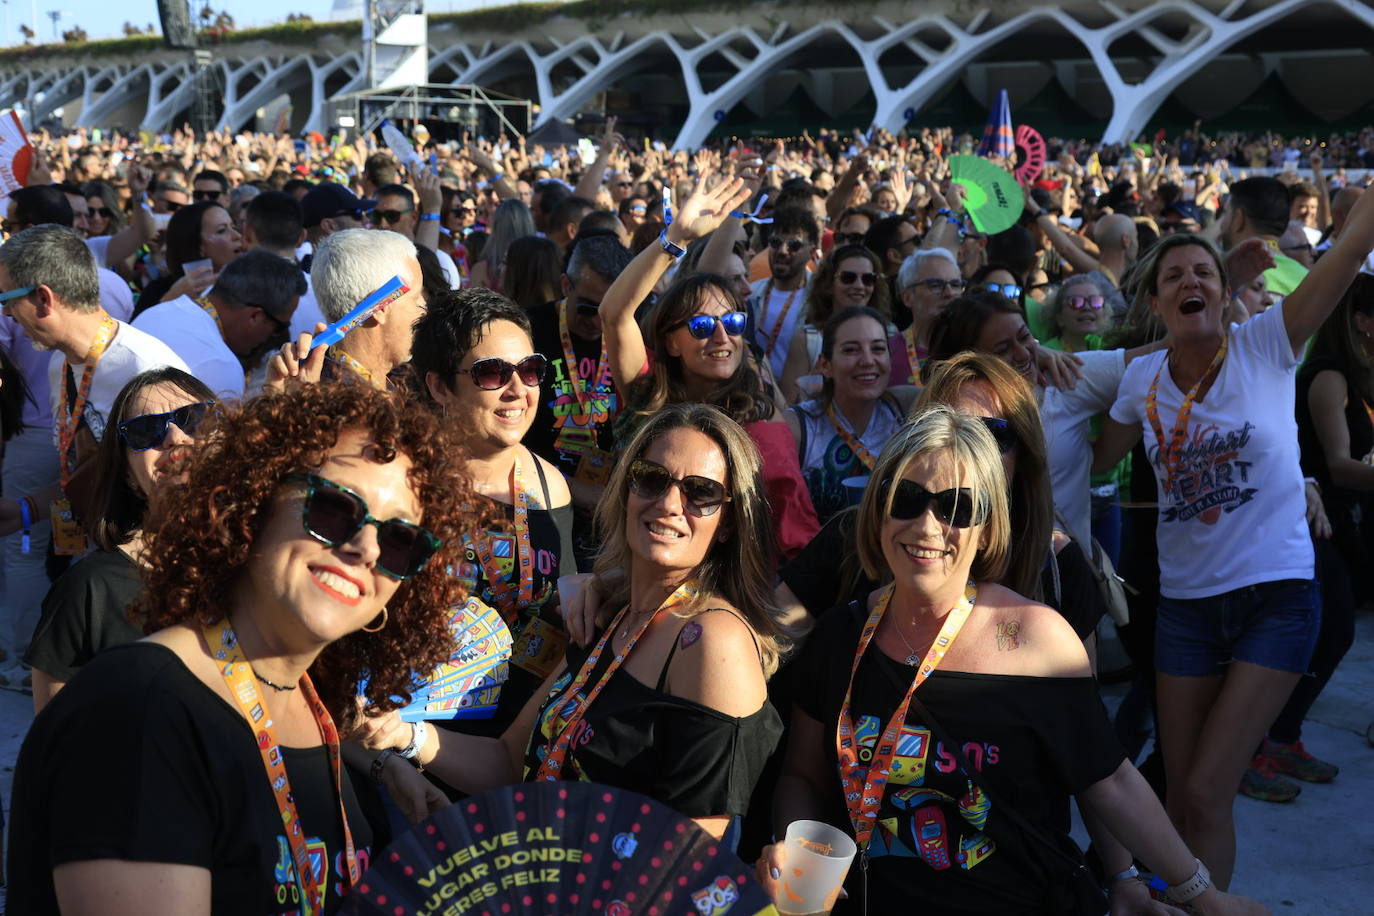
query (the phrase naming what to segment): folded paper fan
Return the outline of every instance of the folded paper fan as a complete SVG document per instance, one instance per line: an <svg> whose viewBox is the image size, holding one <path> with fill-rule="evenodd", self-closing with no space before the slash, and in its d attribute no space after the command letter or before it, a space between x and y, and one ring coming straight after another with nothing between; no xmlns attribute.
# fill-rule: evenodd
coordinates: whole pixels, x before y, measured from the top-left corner
<svg viewBox="0 0 1374 916"><path fill-rule="evenodd" d="M0 114L0 194L6 195L26 185L34 151L17 113L11 109Z"/></svg>
<svg viewBox="0 0 1374 916"><path fill-rule="evenodd" d="M777 916L770 900L752 878L752 870L686 817L642 795L590 783L547 782L516 785L493 790L444 808L376 856L341 911L356 916L443 916L448 913L485 916Z"/></svg>
<svg viewBox="0 0 1374 916"><path fill-rule="evenodd" d="M965 207L976 228L983 233L993 234L1003 231L1016 223L1025 208L1023 191L1011 174L987 160L976 156L953 155L949 161L952 178L967 190Z"/></svg>
<svg viewBox="0 0 1374 916"><path fill-rule="evenodd" d="M1018 163L1015 170L1015 178L1024 186L1029 186L1043 171L1046 158L1046 144L1040 133L1028 125L1023 124L1016 129L1015 140Z"/></svg>

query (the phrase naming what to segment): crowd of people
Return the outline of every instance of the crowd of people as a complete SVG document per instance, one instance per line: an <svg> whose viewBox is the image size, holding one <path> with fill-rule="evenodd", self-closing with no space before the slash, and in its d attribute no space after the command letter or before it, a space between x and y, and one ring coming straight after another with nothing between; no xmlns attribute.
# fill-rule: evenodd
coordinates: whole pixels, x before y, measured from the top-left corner
<svg viewBox="0 0 1374 916"><path fill-rule="evenodd" d="M1374 205L1351 172L1374 134L1327 145L1187 133L1120 150L1054 140L1044 170L1024 177L1025 213L1002 232L982 232L948 160L973 140L942 129L724 142L689 153L623 139L610 118L592 149L475 138L383 150L367 137L38 135L29 183L9 194L0 257L0 422L3 434L1 687L32 692L36 716L17 764L7 846L11 913L333 913L392 836L465 795L526 780L588 780L649 794L735 848L776 893L788 851L775 841L795 819L819 819L852 834L861 849L834 912L1260 914L1264 905L1228 892L1236 863L1235 794L1280 802L1339 772L1304 749L1301 724L1353 640L1355 610L1372 596L1362 508L1374 485ZM397 711L455 646L449 615L471 595L499 614L513 640L507 676L487 717L405 722ZM1099 632L1124 643L1135 678L1114 719L1099 695ZM331 342L314 339L386 289L385 303ZM1068 835L1074 803L1093 840L1087 859ZM1241 168L1298 163L1313 174L1244 175Z"/></svg>

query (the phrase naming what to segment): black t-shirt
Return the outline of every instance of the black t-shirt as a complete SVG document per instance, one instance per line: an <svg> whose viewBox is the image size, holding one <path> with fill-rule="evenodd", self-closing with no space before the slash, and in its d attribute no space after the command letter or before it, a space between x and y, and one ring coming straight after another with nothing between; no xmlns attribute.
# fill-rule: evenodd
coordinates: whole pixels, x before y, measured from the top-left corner
<svg viewBox="0 0 1374 916"><path fill-rule="evenodd" d="M870 845L868 876L868 914L935 912L952 915L1035 913L1046 895L1048 877L1066 870L1036 839L1024 835L966 775L913 709L908 711ZM1072 841L1058 828L1067 799L1113 773L1124 758L1092 679L986 675L936 670L916 693L928 710L955 739L1001 805L1014 805L1021 816L1072 850ZM835 743L837 725L866 611L862 605L836 608L823 616L798 660L797 707L821 723L826 767L833 778L822 819L852 834ZM854 679L851 711L861 763L871 760L872 750L914 676L913 668L890 658L870 643ZM859 869L850 869L849 907L835 912L860 912L863 903Z"/></svg>
<svg viewBox="0 0 1374 916"><path fill-rule="evenodd" d="M826 609L864 598L880 585L864 573L857 560L853 529L857 515L853 512L841 512L829 521L797 556L780 570L780 578L793 592L813 617L819 617ZM1042 601L1062 614L1082 640L1093 632L1105 609L1085 553L1075 541L1057 554L1060 582L1057 591L1054 584L1054 572L1048 559L1041 573Z"/></svg>
<svg viewBox="0 0 1374 916"><path fill-rule="evenodd" d="M80 668L105 649L140 639L143 631L128 620L125 610L143 589L138 569L123 551L95 551L73 565L53 584L43 601L42 614L25 658L26 663L60 682L70 682Z"/></svg>
<svg viewBox="0 0 1374 916"><path fill-rule="evenodd" d="M590 781L639 792L693 818L743 814L766 762L783 732L779 714L769 701L749 717L737 718L701 704L664 692L668 663L654 688L639 681L622 667L611 678L582 719L585 731L568 752L561 778ZM594 642L584 649L570 643L567 654L568 671L559 678L540 713L524 759L527 779L535 778L549 743L565 727L571 699L566 695L574 677L590 654ZM613 653L606 651L583 688L589 692L612 661Z"/></svg>
<svg viewBox="0 0 1374 916"><path fill-rule="evenodd" d="M1300 460L1304 475L1317 479L1329 515L1350 513L1360 501L1360 493L1339 487L1332 482L1325 453L1316 432L1308 402L1308 397L1312 383L1319 373L1330 370L1340 372L1340 368L1329 358L1315 357L1306 362L1299 370L1296 379L1296 413L1300 450ZM1344 416L1349 435L1349 457L1359 461L1374 450L1374 426L1360 392L1347 380Z"/></svg>
<svg viewBox="0 0 1374 916"><path fill-rule="evenodd" d="M196 677L172 651L160 645L142 642L113 648L93 660L37 717L22 747L15 771L11 832L8 865L10 914L57 914L52 872L54 866L75 861L119 859L199 866L211 870L211 912L229 914L294 914L300 910L292 854L253 733L240 713ZM284 749L288 777L311 853L324 874L325 912L337 911L347 876L338 806L326 749L321 747ZM345 771L344 798L360 867L366 869L374 837Z"/></svg>
<svg viewBox="0 0 1374 916"><path fill-rule="evenodd" d="M531 508L528 517L533 555L532 601L512 621L497 600L475 551L469 546L459 569L459 576L468 584L470 592L504 615L514 640L508 679L501 687L497 710L492 718L445 720L436 724L467 734L499 736L516 717L562 656L541 644L547 639L557 639L565 632L555 598L558 577L576 573L571 544L572 508L570 504L550 510ZM506 581L518 590L518 553L513 535L514 507L509 503L493 502L508 522L504 531L489 533L494 560L506 570ZM541 657L549 658L542 670L537 660ZM544 470L539 466L538 478L544 483ZM543 488L544 503L549 500L546 484Z"/></svg>
<svg viewBox="0 0 1374 916"><path fill-rule="evenodd" d="M566 477L576 478L583 457L598 451L610 455L615 448L610 422L618 411L619 401L609 367L596 379L602 348L602 339L587 340L570 333L569 337L577 363L576 369L579 385L588 384L586 402L580 404L573 388L559 331L561 300L532 308L529 313L535 350L547 357L549 364L540 391L537 413L533 424L523 441L528 448L556 466ZM584 468L583 475L593 473ZM610 473L607 465L602 472Z"/></svg>

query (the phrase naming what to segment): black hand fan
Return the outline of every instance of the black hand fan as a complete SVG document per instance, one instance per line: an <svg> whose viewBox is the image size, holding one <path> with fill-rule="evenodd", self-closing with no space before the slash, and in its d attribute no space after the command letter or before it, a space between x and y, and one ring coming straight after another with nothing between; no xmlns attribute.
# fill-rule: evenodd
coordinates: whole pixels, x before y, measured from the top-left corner
<svg viewBox="0 0 1374 916"><path fill-rule="evenodd" d="M484 793L444 808L376 856L342 911L359 916L650 916L777 916L771 902L752 877L752 870L689 819L643 795L591 783L553 782L513 785Z"/></svg>

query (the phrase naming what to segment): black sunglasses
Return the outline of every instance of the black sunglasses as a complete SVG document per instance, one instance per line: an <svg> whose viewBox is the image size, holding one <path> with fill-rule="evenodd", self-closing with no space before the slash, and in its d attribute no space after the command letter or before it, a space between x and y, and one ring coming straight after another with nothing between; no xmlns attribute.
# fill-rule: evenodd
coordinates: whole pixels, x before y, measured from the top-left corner
<svg viewBox="0 0 1374 916"><path fill-rule="evenodd" d="M795 254L799 252L807 246L807 242L800 239L791 239L785 240L778 236L770 237L768 244L770 248L776 251L781 250L785 244L789 254Z"/></svg>
<svg viewBox="0 0 1374 916"><path fill-rule="evenodd" d="M119 424L118 431L126 446L134 451L142 451L159 446L165 441L169 424L174 424L188 435L193 435L215 402L201 402L183 406L171 412L136 416Z"/></svg>
<svg viewBox="0 0 1374 916"><path fill-rule="evenodd" d="M705 340L712 337L718 324L724 328L727 336L739 336L744 332L747 322L747 316L744 312L734 311L719 316L702 314L693 316L672 326L668 331L673 331L685 326L693 338Z"/></svg>
<svg viewBox="0 0 1374 916"><path fill-rule="evenodd" d="M284 482L305 483L306 489L303 517L304 530L313 538L329 547L336 547L349 542L368 524L376 526L379 552L375 569L393 580L405 580L419 572L441 545L441 541L428 529L401 519L380 520L370 514L365 500L353 490L314 474L295 473L286 475Z"/></svg>
<svg viewBox="0 0 1374 916"><path fill-rule="evenodd" d="M833 233L833 239L836 247L852 244L863 244L865 237L865 233L856 232L846 233L837 233Z"/></svg>
<svg viewBox="0 0 1374 916"><path fill-rule="evenodd" d="M876 280L876 274L872 272L861 273L846 270L838 273L838 278L841 283L848 285L852 284L859 280L865 287L874 287Z"/></svg>
<svg viewBox="0 0 1374 916"><path fill-rule="evenodd" d="M536 353L523 358L516 365L497 357L481 359L474 362L470 368L457 370L459 374L469 374L478 388L485 390L497 390L509 385L513 374L518 374L522 383L528 387L537 387L541 383L548 365L546 357L541 354Z"/></svg>
<svg viewBox="0 0 1374 916"><path fill-rule="evenodd" d="M179 202L163 199L161 202L162 205L168 212L173 213L177 212L177 211L186 204Z"/></svg>
<svg viewBox="0 0 1374 916"><path fill-rule="evenodd" d="M708 478L692 475L677 480L663 465L640 457L630 464L627 475L631 490L643 499L656 500L665 494L674 484L680 488L687 507L700 517L708 517L716 513L722 504L732 499L726 494L724 485Z"/></svg>
<svg viewBox="0 0 1374 916"><path fill-rule="evenodd" d="M1018 443L1017 437L1009 422L1005 419L990 417L980 417L981 421L992 435L1001 454L1008 454L1015 448Z"/></svg>
<svg viewBox="0 0 1374 916"><path fill-rule="evenodd" d="M392 224L396 223L406 214L413 212L413 208L409 208L402 210L388 210L376 209L369 211L369 216L375 221L381 221Z"/></svg>
<svg viewBox="0 0 1374 916"><path fill-rule="evenodd" d="M223 192L216 190L195 190L192 195L194 200L198 202L209 201L217 201Z"/></svg>
<svg viewBox="0 0 1374 916"><path fill-rule="evenodd" d="M903 479L898 481L892 494L889 512L890 517L897 520L910 520L919 518L933 504L937 518L944 523L957 528L966 528L987 522L987 511L980 518L974 519L974 500L972 491L967 488L955 488L933 493L913 481ZM884 488L888 487L892 482L890 478L884 481Z"/></svg>
<svg viewBox="0 0 1374 916"><path fill-rule="evenodd" d="M98 207L90 210L90 214L107 220L113 218L114 214L114 211L106 207Z"/></svg>

